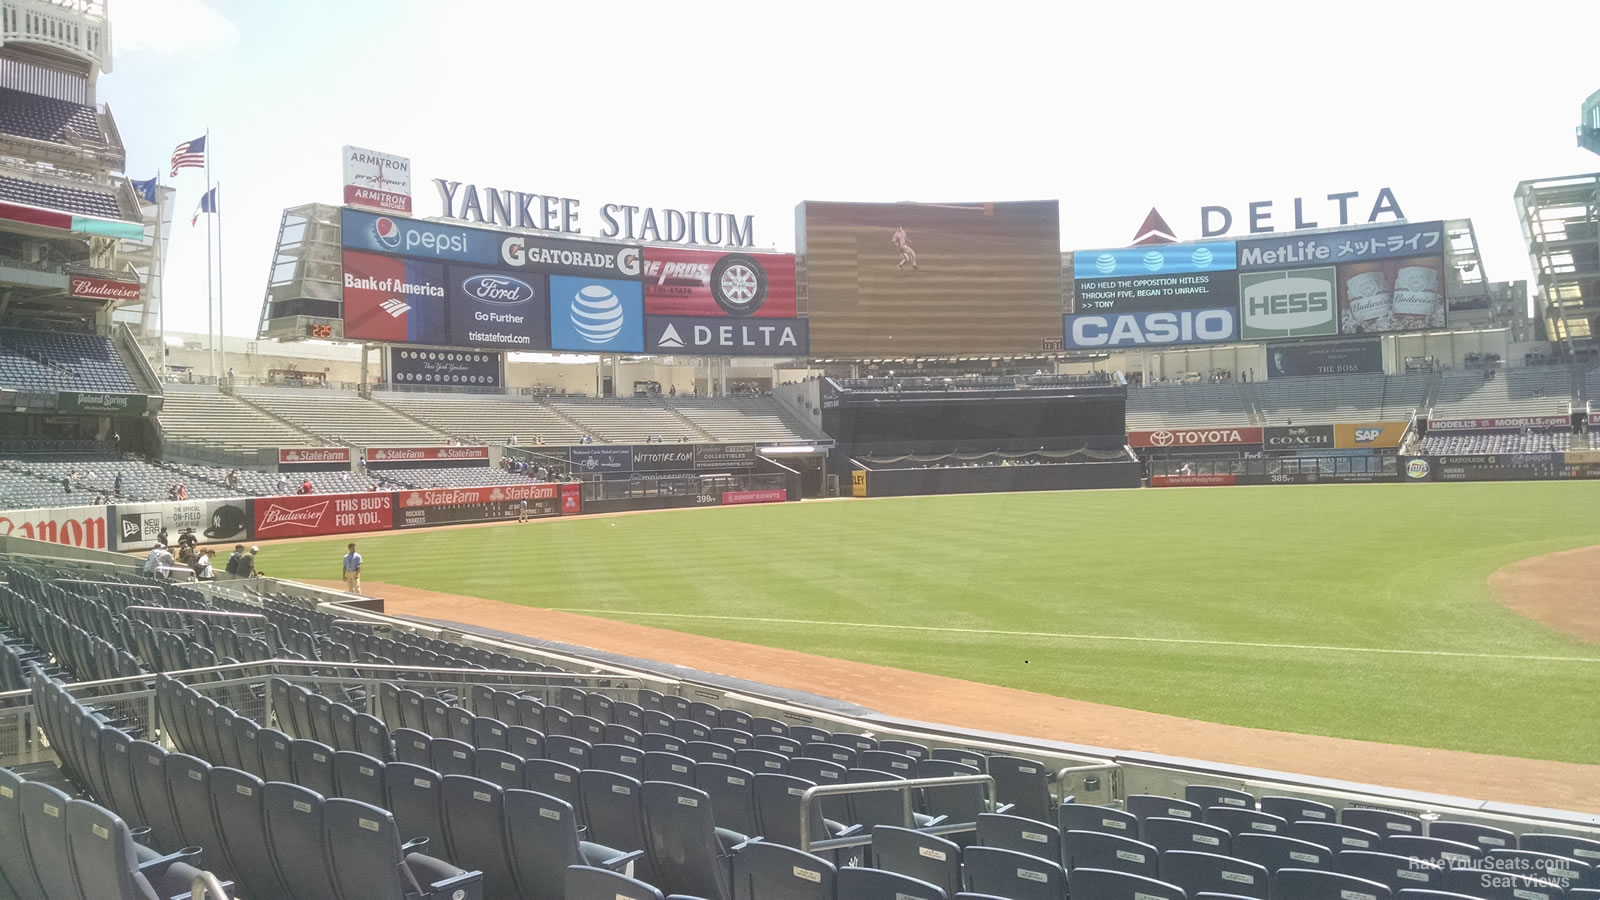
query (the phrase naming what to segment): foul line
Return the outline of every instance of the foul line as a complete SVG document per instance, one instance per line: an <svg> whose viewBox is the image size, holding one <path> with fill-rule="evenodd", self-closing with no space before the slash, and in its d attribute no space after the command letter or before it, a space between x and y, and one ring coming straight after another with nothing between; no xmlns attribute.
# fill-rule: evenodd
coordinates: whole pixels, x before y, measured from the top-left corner
<svg viewBox="0 0 1600 900"><path fill-rule="evenodd" d="M1047 638L1074 640L1241 647L1276 650L1385 654L1494 660L1600 663L1600 657L1582 657L1498 654L1454 651L1356 647L1214 640L1001 630L852 622L831 622L795 619L578 608L548 607L550 611L607 616L643 616L686 619L732 621L815 626L831 628L857 628L949 633L955 634Z"/></svg>

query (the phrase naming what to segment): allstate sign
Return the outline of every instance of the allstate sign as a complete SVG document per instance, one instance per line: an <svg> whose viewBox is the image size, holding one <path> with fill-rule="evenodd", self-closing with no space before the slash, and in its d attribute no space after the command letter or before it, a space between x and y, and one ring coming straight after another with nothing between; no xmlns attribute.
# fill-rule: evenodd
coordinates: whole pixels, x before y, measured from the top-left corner
<svg viewBox="0 0 1600 900"><path fill-rule="evenodd" d="M1096 349L1228 342L1238 339L1237 314L1232 308L1067 315L1064 321L1065 342L1068 349Z"/></svg>

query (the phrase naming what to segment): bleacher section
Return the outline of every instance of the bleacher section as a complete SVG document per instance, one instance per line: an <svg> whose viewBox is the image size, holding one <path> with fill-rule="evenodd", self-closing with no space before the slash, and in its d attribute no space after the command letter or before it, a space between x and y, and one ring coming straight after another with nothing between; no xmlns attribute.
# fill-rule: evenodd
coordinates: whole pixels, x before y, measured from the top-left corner
<svg viewBox="0 0 1600 900"><path fill-rule="evenodd" d="M1425 403L1429 375L1398 375L1364 374L1276 379L1251 384L1267 425L1304 424L1406 420Z"/></svg>
<svg viewBox="0 0 1600 900"><path fill-rule="evenodd" d="M1185 384L1163 383L1128 389L1126 415L1128 430L1215 426L1247 426L1251 424L1250 411L1238 385L1230 383Z"/></svg>
<svg viewBox="0 0 1600 900"><path fill-rule="evenodd" d="M540 401L521 398L486 398L470 395L416 394L395 392L382 395L381 402L428 423L442 432L476 443L502 444L514 437L523 446L535 445L541 437L544 443L552 445L576 444L585 433Z"/></svg>
<svg viewBox="0 0 1600 900"><path fill-rule="evenodd" d="M69 187L64 185L43 183L7 176L0 176L0 200L29 206L81 215L121 220L123 215L114 193L108 188Z"/></svg>
<svg viewBox="0 0 1600 900"><path fill-rule="evenodd" d="M259 448L321 446L330 442L295 428L234 397L220 393L217 389L189 390L169 385L166 390L160 420L164 436L170 440L213 445L232 450L255 450Z"/></svg>
<svg viewBox="0 0 1600 900"><path fill-rule="evenodd" d="M1424 436L1421 445L1421 452L1430 455L1446 455L1561 452L1573 449L1573 435L1568 432L1530 434L1510 433L1473 434L1466 435L1432 434Z"/></svg>
<svg viewBox="0 0 1600 900"><path fill-rule="evenodd" d="M770 397L732 397L716 399L678 397L668 401L670 405L715 440L722 442L795 442L815 439L811 428L781 407Z"/></svg>
<svg viewBox="0 0 1600 900"><path fill-rule="evenodd" d="M0 775L0 867L25 896L174 897L111 888L50 894L31 885L73 870L79 887L94 873L130 874L147 857L195 846L202 854L187 861L232 882L241 897L361 900L479 896L501 900L657 900L672 894L709 900L947 900L957 895L1045 900L1147 897L1391 897L1404 888L1452 892L1428 896L1545 900L1592 895L1600 842L1502 810L1491 820L1335 796L1288 796L1263 782L1250 791L1164 770L1163 795L1130 792L1111 806L1063 796L1053 766L1023 749L969 748L938 732L861 733L846 721L767 717L678 680L621 678L529 644L463 642L429 637L395 619L369 623L316 608L316 599L282 583L268 596L232 584L199 590L120 574L81 581L12 557L0 590L0 687L18 687L59 768L48 761ZM992 797L977 783L831 797L803 834L799 798L811 786L957 776L988 775ZM150 849L107 861L83 849L90 839L68 828L88 813L126 846L135 827ZM801 840L845 839L838 850L802 853ZM1559 869L1569 891L1520 872ZM221 681L211 667L224 658L244 661ZM66 824L53 824L41 803L67 807ZM76 689L74 681L121 678L123 683ZM232 617L190 616L187 611L245 613ZM1482 891L1490 874L1504 890ZM74 802L52 784L89 798Z"/></svg>
<svg viewBox="0 0 1600 900"><path fill-rule="evenodd" d="M593 399L565 398L551 401L551 406L602 440L613 443L644 443L659 437L668 443L676 443L683 439L697 441L706 439L696 428L654 399Z"/></svg>
<svg viewBox="0 0 1600 900"><path fill-rule="evenodd" d="M8 88L0 88L0 133L46 142L76 145L80 143L102 144L106 142L93 107Z"/></svg>
<svg viewBox="0 0 1600 900"><path fill-rule="evenodd" d="M138 393L139 389L108 338L103 335L6 328L0 330L0 386L33 391L54 391L61 390L95 392Z"/></svg>
<svg viewBox="0 0 1600 900"><path fill-rule="evenodd" d="M449 443L445 434L417 423L392 410L351 393L332 391L276 390L237 390L237 396L303 429L328 440L359 445L414 445L435 446Z"/></svg>
<svg viewBox="0 0 1600 900"><path fill-rule="evenodd" d="M1571 370L1563 365L1503 370L1495 373L1493 378L1485 379L1482 372L1452 373L1444 376L1431 416L1438 419L1547 416L1567 413L1573 401Z"/></svg>

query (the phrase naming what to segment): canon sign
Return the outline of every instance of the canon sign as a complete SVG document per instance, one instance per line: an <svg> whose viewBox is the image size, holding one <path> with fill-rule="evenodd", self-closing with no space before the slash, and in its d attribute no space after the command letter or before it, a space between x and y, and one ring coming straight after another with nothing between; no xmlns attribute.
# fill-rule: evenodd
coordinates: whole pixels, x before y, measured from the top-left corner
<svg viewBox="0 0 1600 900"><path fill-rule="evenodd" d="M1128 436L1130 445L1135 447L1158 448L1233 445L1254 445L1263 443L1262 428L1196 428L1192 429L1167 429L1151 431L1129 431Z"/></svg>

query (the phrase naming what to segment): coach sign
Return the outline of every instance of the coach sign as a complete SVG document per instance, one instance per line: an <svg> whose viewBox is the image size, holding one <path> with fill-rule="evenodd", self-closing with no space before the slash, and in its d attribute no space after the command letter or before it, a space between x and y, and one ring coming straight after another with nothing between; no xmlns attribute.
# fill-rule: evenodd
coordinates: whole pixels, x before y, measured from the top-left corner
<svg viewBox="0 0 1600 900"><path fill-rule="evenodd" d="M1128 437L1130 446L1144 448L1251 445L1260 445L1263 440L1263 429L1255 427L1165 429L1152 431L1129 431Z"/></svg>
<svg viewBox="0 0 1600 900"><path fill-rule="evenodd" d="M1308 426L1268 427L1263 429L1264 445L1266 449L1279 450L1324 449L1333 447L1335 443L1335 428L1329 424Z"/></svg>

